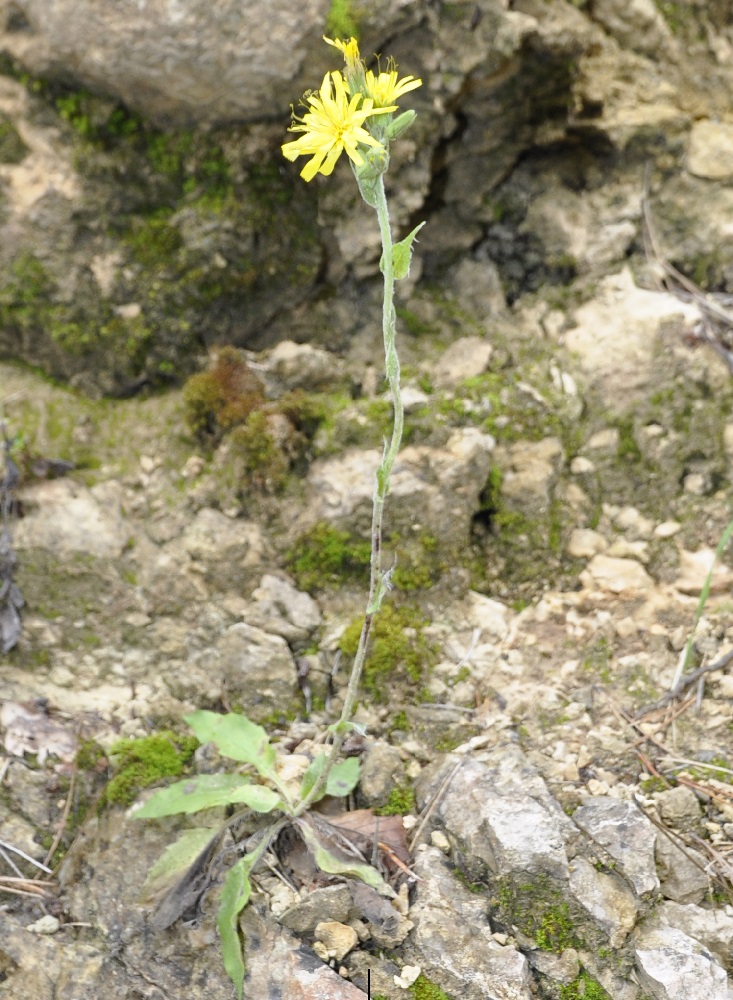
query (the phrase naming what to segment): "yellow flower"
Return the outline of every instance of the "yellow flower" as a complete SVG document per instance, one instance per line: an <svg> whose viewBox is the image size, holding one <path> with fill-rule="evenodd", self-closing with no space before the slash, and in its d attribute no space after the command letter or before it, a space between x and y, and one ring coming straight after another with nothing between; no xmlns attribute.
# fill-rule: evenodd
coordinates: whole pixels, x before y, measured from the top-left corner
<svg viewBox="0 0 733 1000"><path fill-rule="evenodd" d="M364 163L363 158L358 149L360 143L382 150L382 146L363 126L364 121L372 115L393 112L396 107L374 108L372 99L357 93L349 97L344 79L339 71L325 74L319 93L309 95L307 100L311 107L302 118L296 118L297 124L293 124L289 130L304 133L301 137L282 146L283 155L292 162L300 155L312 156L301 172L301 176L308 182L318 173L330 175L343 150L358 167Z"/></svg>
<svg viewBox="0 0 733 1000"><path fill-rule="evenodd" d="M360 55L357 41L353 36L347 41L342 41L338 39L330 39L323 35L323 40L328 44L338 49L343 53L346 64L350 70L356 67L360 61Z"/></svg>
<svg viewBox="0 0 733 1000"><path fill-rule="evenodd" d="M411 76L407 76L398 81L398 75L396 69L386 72L380 72L376 77L373 71L367 70L365 76L365 86L366 92L372 99L376 108L380 108L393 104L404 94L421 86L422 81Z"/></svg>

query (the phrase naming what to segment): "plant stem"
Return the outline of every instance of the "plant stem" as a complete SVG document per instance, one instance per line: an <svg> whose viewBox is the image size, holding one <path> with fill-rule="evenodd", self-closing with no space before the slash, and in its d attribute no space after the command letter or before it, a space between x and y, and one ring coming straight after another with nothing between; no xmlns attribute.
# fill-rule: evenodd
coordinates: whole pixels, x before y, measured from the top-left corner
<svg viewBox="0 0 733 1000"><path fill-rule="evenodd" d="M383 249L382 266L384 281L383 321L383 338L386 373L393 402L393 421L391 439L385 443L382 460L376 472L371 531L371 561L370 584L366 612L340 718L336 725L334 739L324 769L308 795L297 806L293 815L298 816L305 812L322 794L332 767L339 757L356 704L361 676L365 662L370 633L374 618L389 587L389 572L382 574L382 529L384 505L389 489L391 472L401 444L404 424L404 413L400 385L400 368L396 345L396 317L394 305L394 275L393 244L383 177L381 174L374 187L375 199L374 206L377 213Z"/></svg>

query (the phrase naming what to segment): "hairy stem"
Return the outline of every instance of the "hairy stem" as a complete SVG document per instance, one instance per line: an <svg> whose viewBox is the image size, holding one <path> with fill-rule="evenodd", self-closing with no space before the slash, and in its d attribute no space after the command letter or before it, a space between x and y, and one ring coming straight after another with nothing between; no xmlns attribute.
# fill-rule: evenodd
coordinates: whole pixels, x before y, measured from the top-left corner
<svg viewBox="0 0 733 1000"><path fill-rule="evenodd" d="M382 529L384 505L389 489L391 472L399 450L404 428L404 413L400 385L400 368L396 345L396 317L394 305L394 278L393 244L383 177L381 175L374 187L374 206L377 213L383 249L382 266L384 280L383 337L386 372L393 403L393 421L391 437L385 442L382 460L376 472L371 531L371 561L370 584L366 612L342 710L326 765L310 792L296 807L294 816L302 815L322 794L332 766L338 760L355 707L372 625L388 587L389 572L382 573Z"/></svg>

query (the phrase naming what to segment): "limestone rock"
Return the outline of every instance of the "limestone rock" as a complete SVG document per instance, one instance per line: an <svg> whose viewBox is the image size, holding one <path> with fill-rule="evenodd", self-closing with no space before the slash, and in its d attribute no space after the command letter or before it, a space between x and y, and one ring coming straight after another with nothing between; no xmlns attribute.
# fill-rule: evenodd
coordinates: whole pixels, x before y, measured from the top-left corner
<svg viewBox="0 0 733 1000"><path fill-rule="evenodd" d="M605 539L599 532L589 529L574 529L571 534L567 547L568 554L573 558L590 558L605 551L608 545Z"/></svg>
<svg viewBox="0 0 733 1000"><path fill-rule="evenodd" d="M299 591L288 581L279 576L267 574L262 578L258 587L253 591L252 596L243 613L244 620L248 624L284 638L287 642L303 642L320 626L322 618L317 604L309 594Z"/></svg>
<svg viewBox="0 0 733 1000"><path fill-rule="evenodd" d="M715 122L705 118L694 123L690 133L687 156L687 167L690 173L709 180L728 181L733 177L733 125L727 122Z"/></svg>
<svg viewBox="0 0 733 1000"><path fill-rule="evenodd" d="M641 931L635 942L635 956L640 981L643 987L657 1000L729 1000L729 981L725 971L695 940L679 930L669 927L660 927Z"/></svg>
<svg viewBox="0 0 733 1000"><path fill-rule="evenodd" d="M657 836L655 852L662 893L667 899L683 904L700 902L708 892L710 885L710 880L705 871L707 859L693 848L685 847L683 852L669 837L661 833Z"/></svg>
<svg viewBox="0 0 733 1000"><path fill-rule="evenodd" d="M450 345L435 364L435 371L434 380L437 385L443 387L454 387L466 379L483 374L486 370L490 360L493 349L491 344L488 340L475 336L461 338Z"/></svg>
<svg viewBox="0 0 733 1000"><path fill-rule="evenodd" d="M317 924L329 920L345 923L348 919L352 904L351 896L346 885L336 885L314 889L282 913L279 919L282 924L297 933L302 934L314 931Z"/></svg>
<svg viewBox="0 0 733 1000"><path fill-rule="evenodd" d="M694 552L681 549L678 575L674 583L675 588L684 594L699 595L709 572L715 561L715 551L710 548L704 548ZM722 563L717 562L713 570L710 585L710 592L714 594L729 591L733 580L733 571Z"/></svg>
<svg viewBox="0 0 733 1000"><path fill-rule="evenodd" d="M733 946L733 917L719 909L711 910L692 904L683 905L670 901L664 901L657 909L656 914L662 922L687 934L713 953L721 964L725 966L729 965Z"/></svg>
<svg viewBox="0 0 733 1000"><path fill-rule="evenodd" d="M181 541L182 548L198 565L205 580L211 585L223 591L241 591L254 578L261 573L262 564L269 552L269 546L260 527L255 523L228 518L222 513L211 508L204 508L198 512L183 534Z"/></svg>
<svg viewBox="0 0 733 1000"><path fill-rule="evenodd" d="M597 553L591 560L580 576L581 581L588 590L598 588L618 594L627 591L650 590L653 586L653 581L642 565L634 559L618 558Z"/></svg>
<svg viewBox="0 0 733 1000"><path fill-rule="evenodd" d="M570 891L584 909L608 936L610 946L615 949L620 948L636 922L638 910L633 894L615 877L598 871L585 859L578 857L573 860L570 867Z"/></svg>
<svg viewBox="0 0 733 1000"><path fill-rule="evenodd" d="M657 890L659 886L654 859L655 832L652 825L635 804L611 798L598 797L580 807L573 813L573 821L597 843L606 850L617 863L619 870L629 882L637 894L642 895Z"/></svg>
<svg viewBox="0 0 733 1000"><path fill-rule="evenodd" d="M334 920L320 922L316 927L314 932L316 940L322 944L326 959L334 959L340 963L349 952L355 948L358 942L358 937L354 928Z"/></svg>
<svg viewBox="0 0 733 1000"><path fill-rule="evenodd" d="M131 537L131 529L121 515L119 490L111 483L100 484L90 490L82 484L66 478L36 483L23 490L22 499L27 508L26 516L18 522L14 530L14 545L20 550L33 547L45 549L60 557L74 553L79 553L100 558L118 558Z"/></svg>
<svg viewBox="0 0 733 1000"><path fill-rule="evenodd" d="M510 747L485 753L482 760L467 759L455 774L440 800L435 815L456 846L462 867L478 876L487 869L498 877L521 872L542 873L558 879L566 878L569 870L564 838L573 826L550 794L543 780L518 748ZM445 775L450 759L435 774L422 775L417 786L419 796L426 796L432 784Z"/></svg>
<svg viewBox="0 0 733 1000"><path fill-rule="evenodd" d="M282 389L289 391L301 389L307 392L317 392L333 388L343 376L343 362L336 355L308 344L299 344L285 340L276 345L266 359L266 371L277 379Z"/></svg>
<svg viewBox="0 0 733 1000"><path fill-rule="evenodd" d="M451 873L445 858L436 847L420 846L413 867L423 881L417 884L415 901L409 913L416 926L411 940L420 965L427 976L451 995L459 996L464 1000L532 1000L531 977L527 959L512 946L501 946L494 940L488 920L487 901L468 892Z"/></svg>
<svg viewBox="0 0 733 1000"><path fill-rule="evenodd" d="M399 783L404 782L404 764L398 749L383 742L377 742L368 751L361 766L359 789L367 806L380 806L385 805L391 792Z"/></svg>
<svg viewBox="0 0 733 1000"><path fill-rule="evenodd" d="M664 822L672 826L682 828L692 825L700 820L701 814L700 802L692 789L685 786L679 786L655 794L654 797L660 816Z"/></svg>

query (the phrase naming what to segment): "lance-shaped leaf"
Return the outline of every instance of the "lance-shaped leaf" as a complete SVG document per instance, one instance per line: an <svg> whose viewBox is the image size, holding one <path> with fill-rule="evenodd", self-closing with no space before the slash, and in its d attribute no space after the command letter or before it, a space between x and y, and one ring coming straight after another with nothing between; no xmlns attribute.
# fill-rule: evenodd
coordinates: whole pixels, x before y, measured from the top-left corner
<svg viewBox="0 0 733 1000"><path fill-rule="evenodd" d="M326 794L333 796L342 797L348 795L357 785L359 778L359 761L357 757L350 757L336 763L329 773L326 786Z"/></svg>
<svg viewBox="0 0 733 1000"><path fill-rule="evenodd" d="M177 782L154 793L141 808L133 814L134 818L156 818L183 813L191 813L214 807L238 803L242 803L259 812L268 812L282 805L279 797L273 790L259 785L254 785L245 777L233 774L204 774Z"/></svg>
<svg viewBox="0 0 733 1000"><path fill-rule="evenodd" d="M348 857L326 845L323 838L306 818L302 817L296 820L295 824L301 836L319 869L325 873L357 878L373 888L381 895L390 898L395 898L395 893L391 888L374 868L355 857Z"/></svg>
<svg viewBox="0 0 733 1000"><path fill-rule="evenodd" d="M183 717L201 743L213 742L224 756L253 765L263 777L272 778L275 774L275 750L271 747L265 730L242 715L231 713L223 715L204 710L200 710Z"/></svg>
<svg viewBox="0 0 733 1000"><path fill-rule="evenodd" d="M418 233L425 224L425 221L416 227L402 240L394 244L392 249L393 271L395 280L400 280L406 277L409 273L413 250L413 243ZM380 269L384 272L384 255L380 261Z"/></svg>
<svg viewBox="0 0 733 1000"><path fill-rule="evenodd" d="M150 870L143 886L142 895L143 901L148 901L160 892L174 879L181 875L194 861L203 849L211 842L213 837L220 832L215 828L201 827L184 830L175 842L169 845Z"/></svg>
<svg viewBox="0 0 733 1000"><path fill-rule="evenodd" d="M306 798L318 780L322 773L326 763L327 757L326 753L320 753L311 762L303 775L301 782L300 795L301 799ZM324 789L321 797L326 794L326 790Z"/></svg>
<svg viewBox="0 0 733 1000"><path fill-rule="evenodd" d="M246 855L232 866L225 880L221 895L217 923L221 938L224 966L236 989L238 1000L242 1000L245 971L242 948L238 930L238 915L248 902L251 892L249 874L256 857L252 855Z"/></svg>

